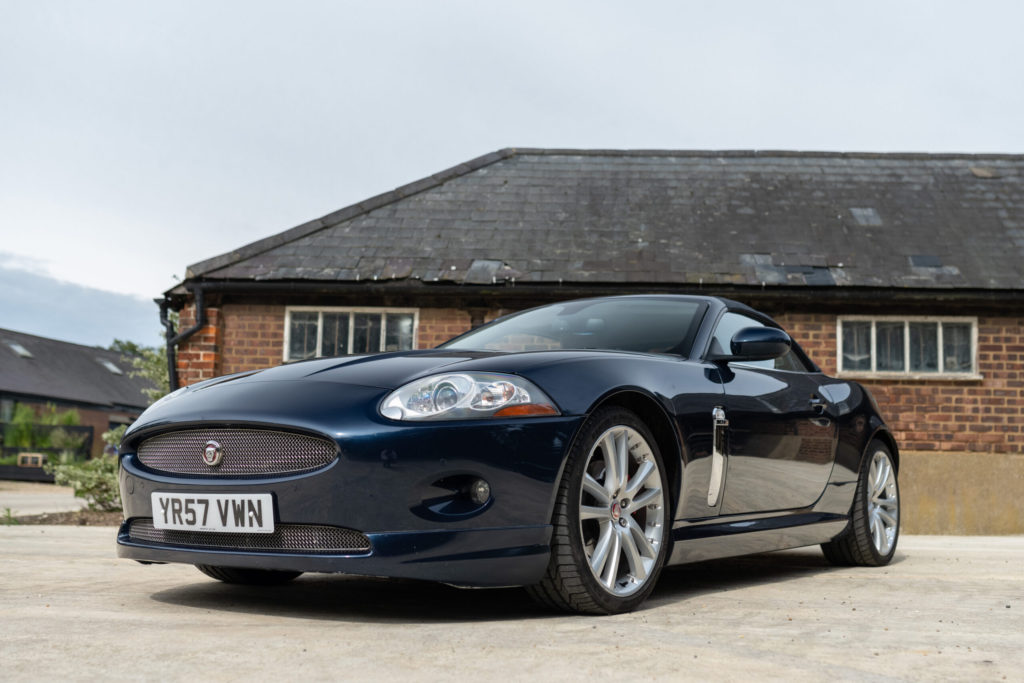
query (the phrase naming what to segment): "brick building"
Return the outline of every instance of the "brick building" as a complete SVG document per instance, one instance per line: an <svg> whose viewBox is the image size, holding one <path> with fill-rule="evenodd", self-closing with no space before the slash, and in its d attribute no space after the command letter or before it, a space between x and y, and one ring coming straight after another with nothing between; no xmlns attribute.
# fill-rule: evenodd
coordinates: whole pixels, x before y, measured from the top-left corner
<svg viewBox="0 0 1024 683"><path fill-rule="evenodd" d="M1024 500L1024 156L754 152L703 152L510 149L487 155L188 268L184 283L168 293L162 310L181 310L174 380L187 382L319 355L430 347L499 314L551 301L593 295L649 292L714 293L742 301L776 316L827 373L859 379L871 388L892 425L919 486L920 530L1024 531L1024 508L980 512L960 499L994 495L1008 485Z"/></svg>
<svg viewBox="0 0 1024 683"><path fill-rule="evenodd" d="M150 403L143 391L152 387L144 378L132 376L131 361L118 352L66 342L0 328L0 433L5 432L18 405L29 405L37 414L52 405L60 412L72 410L78 412L80 428L75 430L87 438L84 445L93 458L103 452L102 434L113 427L133 422ZM0 464L0 478L27 479L51 479L36 468L22 469L7 462L22 449L11 447L4 442Z"/></svg>

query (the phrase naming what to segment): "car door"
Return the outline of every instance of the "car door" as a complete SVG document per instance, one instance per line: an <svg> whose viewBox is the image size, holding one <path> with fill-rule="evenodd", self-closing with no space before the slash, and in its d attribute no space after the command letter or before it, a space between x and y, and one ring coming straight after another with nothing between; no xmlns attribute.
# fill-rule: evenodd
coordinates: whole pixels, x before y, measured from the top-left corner
<svg viewBox="0 0 1024 683"><path fill-rule="evenodd" d="M825 377L807 365L795 351L780 358L752 363L730 363L722 372L724 392L721 420L726 423L725 466L720 514L726 515L805 508L815 503L823 491L831 473L836 445L836 427L821 389ZM764 326L761 321L729 310L719 319L711 344L713 353L728 352L733 334L742 328Z"/></svg>

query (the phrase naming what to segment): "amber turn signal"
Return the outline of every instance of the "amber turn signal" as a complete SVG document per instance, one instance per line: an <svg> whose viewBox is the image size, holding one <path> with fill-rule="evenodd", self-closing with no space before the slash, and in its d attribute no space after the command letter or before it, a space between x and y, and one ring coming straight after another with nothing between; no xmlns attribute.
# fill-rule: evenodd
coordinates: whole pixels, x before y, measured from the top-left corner
<svg viewBox="0 0 1024 683"><path fill-rule="evenodd" d="M553 406L545 404L522 404L520 405L515 405L504 408L494 413L494 417L512 417L542 415L558 415L559 413Z"/></svg>

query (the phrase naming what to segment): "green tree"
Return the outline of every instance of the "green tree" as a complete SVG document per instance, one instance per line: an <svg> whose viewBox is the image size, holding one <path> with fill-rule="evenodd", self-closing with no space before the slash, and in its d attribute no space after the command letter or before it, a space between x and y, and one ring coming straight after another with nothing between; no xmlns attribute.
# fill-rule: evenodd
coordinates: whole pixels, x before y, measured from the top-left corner
<svg viewBox="0 0 1024 683"><path fill-rule="evenodd" d="M107 347L107 350L114 351L124 356L132 357L140 355L143 351L149 348L132 341L114 338L113 342Z"/></svg>
<svg viewBox="0 0 1024 683"><path fill-rule="evenodd" d="M133 367L129 374L133 377L140 377L148 381L151 386L142 390L151 404L169 392L169 381L165 351L165 347L158 348L146 348L138 355L131 359Z"/></svg>
<svg viewBox="0 0 1024 683"><path fill-rule="evenodd" d="M43 409L38 412L36 422L39 424L49 426L76 426L80 424L80 415L76 409L69 409L61 412L54 403L47 403Z"/></svg>
<svg viewBox="0 0 1024 683"><path fill-rule="evenodd" d="M10 422L4 428L4 447L29 449L34 448L36 416L35 411L30 405L19 403L15 406Z"/></svg>
<svg viewBox="0 0 1024 683"><path fill-rule="evenodd" d="M132 365L129 375L147 380L151 386L142 390L151 404L169 392L169 381L166 360L166 347L148 347L132 342L115 338L109 349L121 353Z"/></svg>

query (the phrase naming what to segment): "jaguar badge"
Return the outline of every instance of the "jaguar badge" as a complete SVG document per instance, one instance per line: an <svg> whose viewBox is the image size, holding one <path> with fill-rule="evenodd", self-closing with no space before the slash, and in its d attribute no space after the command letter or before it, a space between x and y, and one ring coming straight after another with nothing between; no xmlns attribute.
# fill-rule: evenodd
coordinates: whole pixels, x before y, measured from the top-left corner
<svg viewBox="0 0 1024 683"><path fill-rule="evenodd" d="M215 441L209 441L206 445L202 456L205 464L211 467L215 467L221 464L223 456L223 451L221 445Z"/></svg>

